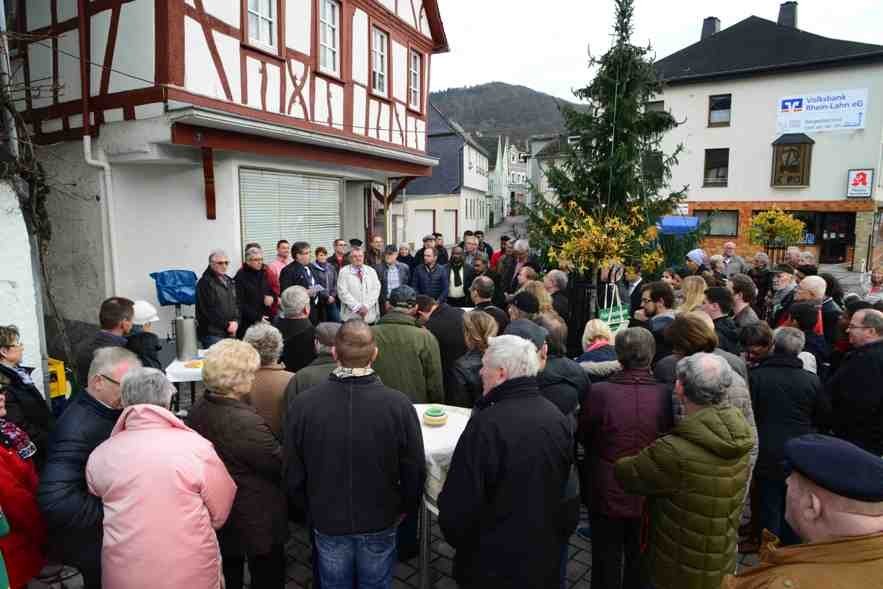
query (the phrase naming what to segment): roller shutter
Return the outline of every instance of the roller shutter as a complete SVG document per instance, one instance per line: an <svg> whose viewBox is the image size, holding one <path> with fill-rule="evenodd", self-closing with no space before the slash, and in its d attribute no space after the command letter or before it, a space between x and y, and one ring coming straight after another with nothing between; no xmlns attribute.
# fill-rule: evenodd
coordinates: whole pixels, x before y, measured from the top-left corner
<svg viewBox="0 0 883 589"><path fill-rule="evenodd" d="M318 246L325 246L331 253L333 241L340 236L340 222L341 180L332 178L244 168L240 170L240 200L242 243L258 242L263 246L266 260L271 261L275 255L275 245L278 240L285 239L292 243L296 241L308 241L313 249Z"/></svg>

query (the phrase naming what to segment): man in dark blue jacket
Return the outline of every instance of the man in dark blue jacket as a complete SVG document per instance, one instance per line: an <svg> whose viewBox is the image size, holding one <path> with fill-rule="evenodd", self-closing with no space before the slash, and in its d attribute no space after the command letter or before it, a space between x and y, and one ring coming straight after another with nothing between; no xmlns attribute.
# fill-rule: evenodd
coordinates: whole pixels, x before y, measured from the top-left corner
<svg viewBox="0 0 883 589"><path fill-rule="evenodd" d="M437 263L436 250L431 248L427 248L423 250L424 263L415 267L411 277L411 286L420 294L428 296L434 299L440 304L446 301L449 289L448 267Z"/></svg>
<svg viewBox="0 0 883 589"><path fill-rule="evenodd" d="M102 500L88 493L85 470L89 456L96 447L108 438L122 410L120 383L128 370L141 365L134 353L119 347L106 347L96 351L88 372L88 386L64 412L50 437L47 462L41 474L38 492L38 503L47 527L51 556L80 570L84 579L84 589L100 589L103 510Z"/></svg>
<svg viewBox="0 0 883 589"><path fill-rule="evenodd" d="M280 275L280 292L284 292L289 286L301 286L307 290L310 297L310 319L314 326L318 323L318 289L323 288L317 283L316 278L310 268L310 244L306 242L296 242L292 247L294 261L283 269Z"/></svg>

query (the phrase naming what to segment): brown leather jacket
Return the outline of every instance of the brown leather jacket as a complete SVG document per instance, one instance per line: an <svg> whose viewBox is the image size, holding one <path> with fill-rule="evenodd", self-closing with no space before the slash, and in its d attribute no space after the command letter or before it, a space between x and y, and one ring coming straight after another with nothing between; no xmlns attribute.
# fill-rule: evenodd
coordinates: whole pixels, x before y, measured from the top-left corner
<svg viewBox="0 0 883 589"><path fill-rule="evenodd" d="M835 589L883 587L883 533L780 548L778 538L765 531L763 544L760 553L760 564L737 575L725 577L720 589Z"/></svg>

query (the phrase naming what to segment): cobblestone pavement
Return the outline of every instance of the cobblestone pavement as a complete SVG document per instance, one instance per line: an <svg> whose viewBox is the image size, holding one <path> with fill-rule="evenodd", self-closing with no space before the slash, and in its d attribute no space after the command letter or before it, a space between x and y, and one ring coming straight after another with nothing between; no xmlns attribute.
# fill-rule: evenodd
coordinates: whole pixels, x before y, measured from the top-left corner
<svg viewBox="0 0 883 589"><path fill-rule="evenodd" d="M287 546L287 580L286 589L307 589L312 587L311 550L307 528L292 524L292 534ZM431 542L430 587L437 589L456 589L458 586L451 576L452 571L454 551L443 539L434 517L431 532ZM587 589L591 588L591 543L575 535L570 540L566 572L568 588ZM392 587L396 589L418 589L419 583L418 558L399 563L395 569ZM72 570L66 568L61 574L70 578L62 582L32 582L28 589L82 589L82 579ZM756 565L758 561L756 555L740 555L740 569ZM586 515L583 510L581 525L585 525Z"/></svg>

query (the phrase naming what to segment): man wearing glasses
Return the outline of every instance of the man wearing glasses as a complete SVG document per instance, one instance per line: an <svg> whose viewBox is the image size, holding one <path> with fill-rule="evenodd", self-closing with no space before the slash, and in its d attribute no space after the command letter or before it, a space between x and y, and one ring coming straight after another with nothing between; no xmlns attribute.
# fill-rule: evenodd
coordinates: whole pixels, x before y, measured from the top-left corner
<svg viewBox="0 0 883 589"><path fill-rule="evenodd" d="M101 499L88 493L86 481L86 466L90 453L109 436L122 410L120 383L128 371L142 365L133 353L120 347L102 347L97 350L88 369L88 383L85 391L77 395L59 420L50 438L47 462L42 471L37 496L39 507L47 527L50 557L62 563L76 567L83 575L85 589L100 589L103 510Z"/></svg>
<svg viewBox="0 0 883 589"><path fill-rule="evenodd" d="M226 273L229 266L229 258L223 250L214 250L209 257L209 265L198 282L197 287L196 317L197 321L197 334L204 350L224 338L235 337L240 317L234 282Z"/></svg>
<svg viewBox="0 0 883 589"><path fill-rule="evenodd" d="M826 392L831 401L833 413L833 430L836 436L852 443L878 456L883 455L883 394L879 385L883 380L883 312L871 309L862 309L854 314L847 328L849 340L853 351L848 355L839 369L826 384Z"/></svg>

